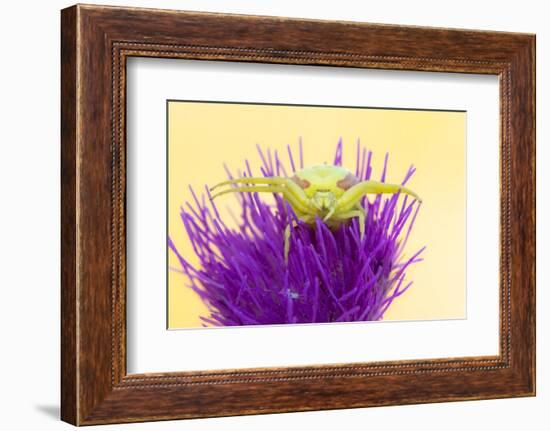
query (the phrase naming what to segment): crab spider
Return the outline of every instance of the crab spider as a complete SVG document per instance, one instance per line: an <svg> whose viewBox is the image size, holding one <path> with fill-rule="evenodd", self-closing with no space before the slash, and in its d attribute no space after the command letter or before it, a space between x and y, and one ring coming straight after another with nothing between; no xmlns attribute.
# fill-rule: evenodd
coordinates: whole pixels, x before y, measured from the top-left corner
<svg viewBox="0 0 550 431"><path fill-rule="evenodd" d="M224 181L211 188L212 191L222 186L241 185L216 192L211 199L230 193L251 193L255 192L280 193L292 208L298 219L310 225L315 223L316 217L320 218L330 227L337 227L343 222L355 217L359 218L360 238L364 238L365 228L365 210L361 205L360 201L367 194L397 193L402 192L412 196L421 203L419 196L411 190L401 185L391 184L369 180L361 181L344 167L329 165L320 165L302 169L294 173L293 177L246 177ZM284 237L284 258L287 263L290 243L290 225L286 226Z"/></svg>

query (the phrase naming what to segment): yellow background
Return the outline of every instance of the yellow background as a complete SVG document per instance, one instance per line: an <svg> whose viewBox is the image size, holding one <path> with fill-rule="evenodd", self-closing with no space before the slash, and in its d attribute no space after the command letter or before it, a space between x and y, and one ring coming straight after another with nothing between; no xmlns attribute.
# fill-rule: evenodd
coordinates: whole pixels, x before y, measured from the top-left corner
<svg viewBox="0 0 550 431"><path fill-rule="evenodd" d="M260 160L255 145L277 150L286 163L286 145L291 143L296 162L299 137L303 142L305 166L332 161L338 139L342 136L344 144L344 166L354 172L357 138L373 152L373 178L378 180L386 151L390 154L386 182L400 183L411 163L418 169L408 184L424 200L406 249L409 256L425 244L424 259L407 271L407 278L414 281L410 289L394 301L384 316L385 320L422 320L464 318L466 310L465 294L466 266L465 147L466 113L454 112L261 105L184 102L169 101L168 106L168 135L169 157L168 210L169 234L184 257L195 264L195 258L179 216L179 206L191 199L188 184L201 194L205 184L212 185L227 178L222 163L234 170L244 168L244 158L249 159L254 175L259 175ZM199 317L208 313L198 296L187 286L186 275L169 270L168 284L168 328L202 327ZM223 218L227 213L224 208L236 205L234 196L222 197L217 204ZM179 267L173 253L169 251L169 267Z"/></svg>

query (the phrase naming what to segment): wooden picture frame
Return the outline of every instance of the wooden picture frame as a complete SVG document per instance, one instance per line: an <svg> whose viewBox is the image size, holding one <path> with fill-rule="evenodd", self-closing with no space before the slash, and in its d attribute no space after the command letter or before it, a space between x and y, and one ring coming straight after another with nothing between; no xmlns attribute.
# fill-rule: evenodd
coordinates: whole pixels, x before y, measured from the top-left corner
<svg viewBox="0 0 550 431"><path fill-rule="evenodd" d="M414 27L128 8L78 5L62 10L61 43L62 120L61 173L62 239L61 420L81 425L406 404L535 395L535 36L527 34ZM500 77L501 218L494 223L500 223L500 355L494 356L237 370L143 374L126 374L125 190L125 122L126 60L131 56L335 66L362 68L490 74Z"/></svg>

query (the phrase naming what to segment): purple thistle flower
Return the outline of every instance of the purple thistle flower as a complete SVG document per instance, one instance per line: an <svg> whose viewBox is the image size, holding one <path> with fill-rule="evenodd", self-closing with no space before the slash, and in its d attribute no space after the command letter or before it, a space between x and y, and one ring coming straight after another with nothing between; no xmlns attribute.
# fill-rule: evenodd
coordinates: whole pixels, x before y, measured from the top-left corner
<svg viewBox="0 0 550 431"><path fill-rule="evenodd" d="M208 307L210 315L201 317L205 324L220 326L368 321L380 320L392 302L409 288L413 282L406 282L406 270L413 264L422 260L420 256L424 247L405 259L403 251L420 207L419 203L406 197L400 200L398 194L363 198L362 204L366 211L365 235L361 241L358 219L353 219L332 231L318 218L314 227L298 220L290 207L281 196L275 195L275 204L264 203L256 193L238 194L241 212L236 219L238 228L228 228L220 217L207 187L200 199L191 188L193 200L181 208L181 218L194 251L200 260L197 266L191 265L178 251L172 240L168 237L168 245L178 258L182 270L188 277L190 285ZM263 164L260 170L264 176L285 176L304 166L301 141L297 160L288 146L289 169L285 168L277 152L258 150ZM372 153L358 143L355 175L361 180L370 180L372 172ZM284 259L284 231L289 222L291 226L290 249L287 265ZM333 165L342 166L342 139L337 144ZM386 154L380 181L385 182L388 158ZM411 166L401 184L405 185L416 169ZM254 176L247 160L244 176ZM229 178L233 178L226 168Z"/></svg>

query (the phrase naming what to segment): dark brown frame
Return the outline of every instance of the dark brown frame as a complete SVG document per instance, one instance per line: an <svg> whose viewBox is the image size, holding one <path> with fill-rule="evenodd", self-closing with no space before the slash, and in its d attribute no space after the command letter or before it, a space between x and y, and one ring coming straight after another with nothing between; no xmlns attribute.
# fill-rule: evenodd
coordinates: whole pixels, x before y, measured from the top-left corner
<svg viewBox="0 0 550 431"><path fill-rule="evenodd" d="M535 395L535 35L413 27L173 11L78 5L63 10L61 31L62 109L61 185L62 189L62 339L61 418L75 425L390 405ZM494 222L501 225L500 355L493 357L466 357L429 360L255 369L130 375L126 374L125 323L125 63L129 56L319 65L366 68L494 74L500 76L501 136L501 219Z"/></svg>

